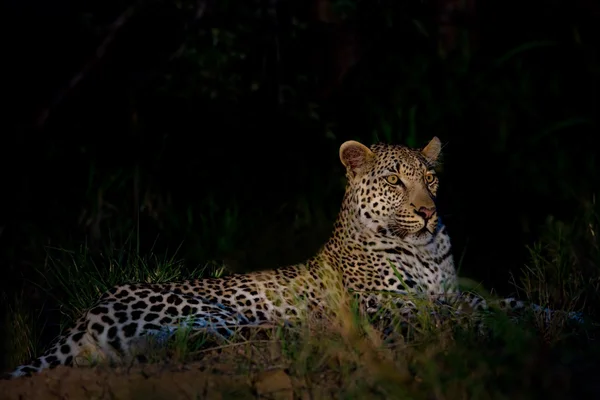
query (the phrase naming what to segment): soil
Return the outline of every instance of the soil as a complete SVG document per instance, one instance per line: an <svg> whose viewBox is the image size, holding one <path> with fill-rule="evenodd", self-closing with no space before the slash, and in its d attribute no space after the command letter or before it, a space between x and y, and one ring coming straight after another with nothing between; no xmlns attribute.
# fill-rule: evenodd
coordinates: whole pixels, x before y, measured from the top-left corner
<svg viewBox="0 0 600 400"><path fill-rule="evenodd" d="M191 363L186 365L174 366L158 365L154 364L129 368L74 368L61 366L54 369L45 371L36 376L0 381L0 399L13 400L117 399L138 399L143 400L174 399L244 399L248 398L293 399L293 383L289 375L281 369L263 371L253 376L234 374L222 368L214 367L207 370L205 363Z"/></svg>
<svg viewBox="0 0 600 400"><path fill-rule="evenodd" d="M81 399L106 400L131 400L226 399L265 399L286 400L330 397L335 388L326 389L327 393L322 392L321 387L330 386L311 383L311 390L305 390L306 384L297 378L291 377L287 370L288 364L281 355L279 347L266 344L226 348L222 350L212 350L204 354L200 360L184 363L163 362L131 365L130 367L101 365L94 367L67 367L61 366L43 371L30 377L22 377L10 380L0 380L0 400L76 400Z"/></svg>

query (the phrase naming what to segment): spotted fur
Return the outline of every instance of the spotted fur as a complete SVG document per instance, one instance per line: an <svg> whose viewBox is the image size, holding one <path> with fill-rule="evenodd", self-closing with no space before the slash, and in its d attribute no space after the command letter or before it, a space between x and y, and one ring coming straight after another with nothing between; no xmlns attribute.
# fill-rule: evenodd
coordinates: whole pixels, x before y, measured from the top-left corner
<svg viewBox="0 0 600 400"><path fill-rule="evenodd" d="M149 333L175 330L184 319L191 327L217 333L226 333L231 327L278 322L299 318L307 312L327 312L332 302L348 291L354 293L364 310L375 314L385 300L382 291L400 294L417 293L435 300L447 300L457 293L457 281L449 237L438 216L435 200L438 189L438 180L435 170L441 148L440 140L434 137L424 149L413 149L399 145L377 144L369 148L355 141L345 142L340 149L340 159L345 167L348 182L340 212L329 240L315 256L302 264L266 271L166 284L127 284L113 288L101 297L96 305L79 318L73 327L57 338L43 355L29 364L18 367L10 376L27 375L55 365L85 364L85 359L121 359L131 355L138 341ZM414 306L408 300L400 304L409 314ZM471 304L478 307L486 305L481 299L474 299Z"/></svg>

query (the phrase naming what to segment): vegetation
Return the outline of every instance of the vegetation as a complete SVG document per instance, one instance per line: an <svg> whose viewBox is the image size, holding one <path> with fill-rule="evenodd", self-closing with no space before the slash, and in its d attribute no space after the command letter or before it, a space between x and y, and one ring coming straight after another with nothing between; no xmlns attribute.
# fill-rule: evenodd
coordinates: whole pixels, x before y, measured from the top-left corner
<svg viewBox="0 0 600 400"><path fill-rule="evenodd" d="M362 398L369 395L378 398L475 398L479 399L548 396L553 398L588 397L598 394L594 378L596 371L595 361L600 354L600 346L594 341L598 326L588 319L583 325L573 323L559 312L549 319L544 312L528 313L516 323L501 313L493 313L485 317L486 335L478 334L472 319L445 313L446 318L432 317L432 311L439 312L432 304L414 301L422 310L415 325L396 325L391 332L367 320L347 298L340 306L338 319L316 320L289 327L246 328L229 338L216 338L204 333L181 329L170 339L166 348L162 345L144 353L146 361L174 365L185 363L219 374L252 378L252 384L233 381L219 391L225 397L251 393L260 383L256 382L262 371L278 370L277 383L266 383L266 389L300 396L310 393L317 398L325 397ZM119 249L105 249L103 258L97 263L82 253L53 249L44 268L47 285L56 291L68 294L61 308L67 323L91 305L103 291L115 284L134 281L153 282L188 279L206 275L219 276L224 270L213 265L189 273L173 258L137 257ZM594 302L599 276L583 278L578 265L572 263L574 254L565 254L562 242L568 234L558 228L533 245L531 261L517 280L526 298L551 307L562 303L564 311L580 310L579 304ZM18 321L19 332L14 337L12 356L21 358L39 353L41 344L34 335L40 329L22 307L13 311L11 321ZM598 225L588 225L589 230L577 232L582 241L595 238ZM599 256L596 246L585 258ZM133 374L146 373L135 369Z"/></svg>

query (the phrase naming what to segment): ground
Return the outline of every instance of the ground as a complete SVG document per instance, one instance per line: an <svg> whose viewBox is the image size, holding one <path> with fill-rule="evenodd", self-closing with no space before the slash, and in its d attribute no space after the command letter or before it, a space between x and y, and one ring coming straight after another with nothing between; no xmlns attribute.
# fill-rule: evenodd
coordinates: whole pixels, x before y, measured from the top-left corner
<svg viewBox="0 0 600 400"><path fill-rule="evenodd" d="M41 400L58 399L192 399L261 398L292 398L292 382L287 373L280 369L276 369L257 374L253 381L246 375L237 375L228 369L228 365L212 365L210 370L206 370L206 363L197 362L179 366L173 365L156 365L136 366L130 369L120 368L70 368L61 366L31 378L0 384L3 399L37 399Z"/></svg>
<svg viewBox="0 0 600 400"><path fill-rule="evenodd" d="M256 399L295 399L328 398L340 392L339 379L335 378L331 371L321 371L310 376L291 372L290 368L294 362L286 352L283 343L277 340L252 340L202 350L202 360L184 363L165 362L114 367L104 365L91 368L73 368L61 366L35 375L30 378L0 381L0 398L5 399L137 399Z"/></svg>
<svg viewBox="0 0 600 400"><path fill-rule="evenodd" d="M575 398L600 398L600 383L597 379L599 349L595 341L584 337L567 339L552 343L530 330L502 322L489 339L478 339L467 332L451 328L456 323L431 326L412 332L412 340L406 341L398 336L384 340L382 335L369 325L356 324L349 319L338 325L281 330L276 328L229 342L203 344L199 347L179 348L181 360L173 353L168 362L157 355L158 362L112 367L105 365L89 368L57 367L32 377L0 381L0 399L14 400L37 399L142 399L316 399L333 398L356 399L450 399L545 398L552 399Z"/></svg>

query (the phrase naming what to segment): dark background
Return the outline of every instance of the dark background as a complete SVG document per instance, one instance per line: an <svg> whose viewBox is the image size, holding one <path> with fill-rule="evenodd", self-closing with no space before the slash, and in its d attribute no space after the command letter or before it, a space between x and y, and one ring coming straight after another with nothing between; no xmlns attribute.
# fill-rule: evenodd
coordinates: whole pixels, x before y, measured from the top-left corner
<svg viewBox="0 0 600 400"><path fill-rule="evenodd" d="M600 5L586 0L419 1L293 0L252 1L122 1L13 0L5 2L2 88L1 157L3 211L0 237L3 301L9 302L16 293L26 293L27 306L49 321L47 335L56 334L54 301L40 290L37 269L47 261L47 246L99 255L107 247L131 246L137 253L177 254L191 269L210 260L224 260L231 271L240 272L299 262L314 253L327 239L340 204L345 182L337 148L349 138L368 144L379 141L422 147L435 135L445 144L439 208L452 236L460 273L508 295L510 273L518 273L529 258L528 248L546 233L551 220L573 225L594 208L599 182L597 175Z"/></svg>

